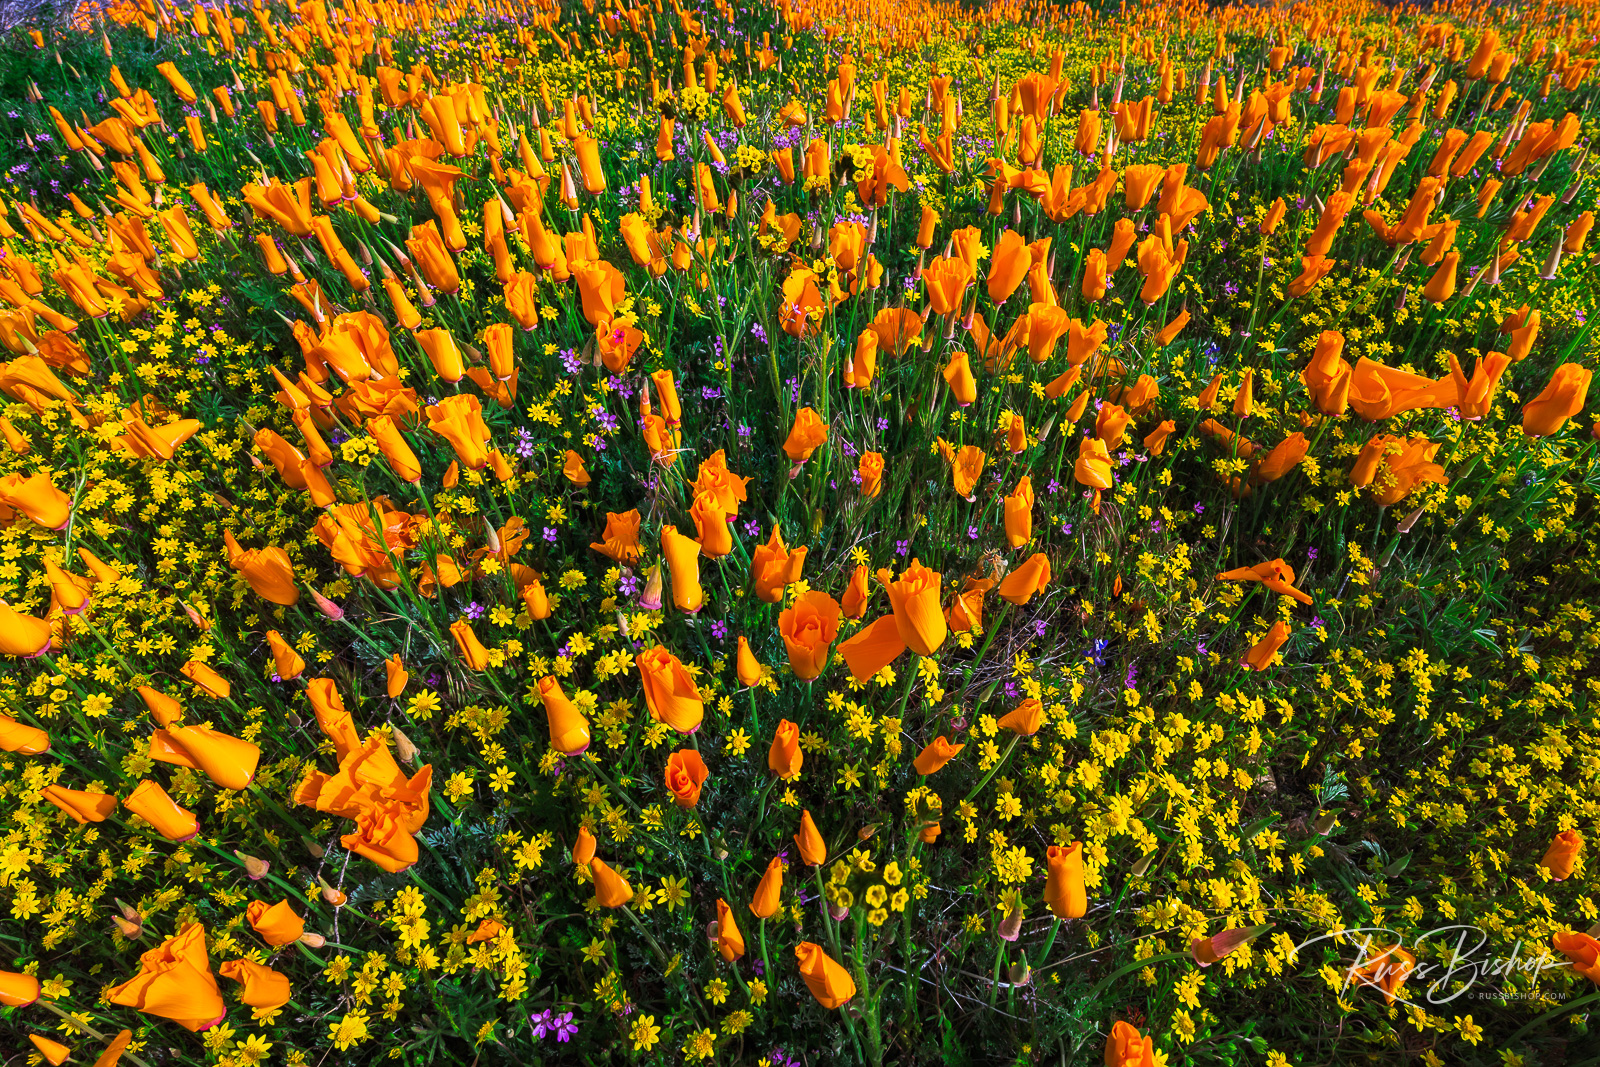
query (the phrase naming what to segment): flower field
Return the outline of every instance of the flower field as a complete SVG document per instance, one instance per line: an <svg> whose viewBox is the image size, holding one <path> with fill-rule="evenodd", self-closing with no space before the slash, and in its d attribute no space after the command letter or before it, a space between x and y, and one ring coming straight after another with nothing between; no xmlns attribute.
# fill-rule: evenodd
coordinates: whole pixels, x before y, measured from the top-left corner
<svg viewBox="0 0 1600 1067"><path fill-rule="evenodd" d="M1600 427L1589 399L1600 285L1593 249L1600 14L1587 5L1267 6L548 0L115 0L1 37L0 346L0 1057L6 1064L529 1063L1327 1065L1359 1063L1571 1067L1600 1063L1599 799Z"/></svg>

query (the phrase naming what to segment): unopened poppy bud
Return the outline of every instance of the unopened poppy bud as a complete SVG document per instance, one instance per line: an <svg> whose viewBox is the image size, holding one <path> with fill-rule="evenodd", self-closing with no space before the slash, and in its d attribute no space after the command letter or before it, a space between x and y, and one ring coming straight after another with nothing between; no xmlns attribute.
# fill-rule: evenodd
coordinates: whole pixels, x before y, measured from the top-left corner
<svg viewBox="0 0 1600 1067"><path fill-rule="evenodd" d="M117 898L115 902L121 911L123 917L131 921L138 922L142 921L142 917L136 909Z"/></svg>
<svg viewBox="0 0 1600 1067"><path fill-rule="evenodd" d="M660 610L662 606L663 580L659 564L651 569L644 591L640 598L639 604L643 609L651 611Z"/></svg>
<svg viewBox="0 0 1600 1067"><path fill-rule="evenodd" d="M864 841L868 840L876 834L880 825L875 823L864 826L858 830L858 836L859 840Z"/></svg>
<svg viewBox="0 0 1600 1067"><path fill-rule="evenodd" d="M347 895L338 889L330 885L319 876L318 880L323 898L329 905L337 908L343 906L347 900Z"/></svg>
<svg viewBox="0 0 1600 1067"><path fill-rule="evenodd" d="M1151 853L1143 856L1133 865L1130 872L1133 877L1142 877L1147 873L1155 858L1155 854Z"/></svg>
<svg viewBox="0 0 1600 1067"><path fill-rule="evenodd" d="M323 846L317 842L306 839L305 844L312 857L319 859L325 854L325 850Z"/></svg>
<svg viewBox="0 0 1600 1067"><path fill-rule="evenodd" d="M344 619L345 612L341 607L321 594L316 589L311 588L310 593L318 609L330 620L337 621Z"/></svg>
<svg viewBox="0 0 1600 1067"><path fill-rule="evenodd" d="M209 629L209 626L199 613L191 606L186 603L183 606L188 616L195 625L203 630Z"/></svg>
<svg viewBox="0 0 1600 1067"><path fill-rule="evenodd" d="M406 734L397 727L391 724L390 728L396 752L402 762L409 764L414 763L419 753L417 746L408 738Z"/></svg>
<svg viewBox="0 0 1600 1067"><path fill-rule="evenodd" d="M831 903L828 906L829 914L834 921L841 922L845 920L850 914L850 908Z"/></svg>
<svg viewBox="0 0 1600 1067"><path fill-rule="evenodd" d="M324 935L310 931L304 931L299 938L299 942L310 948L314 949L323 947L326 943L326 939Z"/></svg>
<svg viewBox="0 0 1600 1067"><path fill-rule="evenodd" d="M1014 942L1019 939L1023 915L1022 909L1018 907L1012 910L999 925L997 931L1001 938L1009 942Z"/></svg>
<svg viewBox="0 0 1600 1067"><path fill-rule="evenodd" d="M1339 810L1335 809L1322 813L1316 820L1313 825L1314 832L1319 835L1327 835L1337 823Z"/></svg>
<svg viewBox="0 0 1600 1067"><path fill-rule="evenodd" d="M1419 519L1426 508L1418 508L1402 520L1397 529L1399 533L1408 533Z"/></svg>
<svg viewBox="0 0 1600 1067"><path fill-rule="evenodd" d="M248 877L252 880L259 880L265 877L271 868L269 862L236 850L234 855L244 864Z"/></svg>
<svg viewBox="0 0 1600 1067"><path fill-rule="evenodd" d="M113 920L117 929L124 938L131 940L139 938L142 933L142 925L137 922L130 921L118 915L113 915Z"/></svg>
<svg viewBox="0 0 1600 1067"><path fill-rule="evenodd" d="M1008 969L1008 978L1012 986L1024 986L1031 980L1031 969L1025 961L1011 964Z"/></svg>

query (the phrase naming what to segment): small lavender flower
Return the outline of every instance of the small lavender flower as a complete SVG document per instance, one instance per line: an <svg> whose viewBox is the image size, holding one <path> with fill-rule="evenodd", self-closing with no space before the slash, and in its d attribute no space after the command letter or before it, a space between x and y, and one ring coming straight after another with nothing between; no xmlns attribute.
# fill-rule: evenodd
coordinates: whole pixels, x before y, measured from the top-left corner
<svg viewBox="0 0 1600 1067"><path fill-rule="evenodd" d="M558 1041L564 1043L569 1042L579 1029L574 1019L573 1013L569 1011L554 1018L553 1022L555 1035Z"/></svg>
<svg viewBox="0 0 1600 1067"><path fill-rule="evenodd" d="M909 554L909 540L897 540L895 550L897 555L904 557Z"/></svg>
<svg viewBox="0 0 1600 1067"><path fill-rule="evenodd" d="M554 1029L551 1010L547 1010L530 1016L530 1021L533 1025L533 1033L536 1038L541 1040Z"/></svg>
<svg viewBox="0 0 1600 1067"><path fill-rule="evenodd" d="M556 543L558 536L557 531L551 527L544 527L543 534L545 540L550 543Z"/></svg>
<svg viewBox="0 0 1600 1067"><path fill-rule="evenodd" d="M468 618L475 621L480 618L485 612L485 608L474 601L467 607L466 612Z"/></svg>
<svg viewBox="0 0 1600 1067"><path fill-rule="evenodd" d="M728 627L725 621L717 620L712 622L710 629L713 635L719 642L726 639L728 632Z"/></svg>

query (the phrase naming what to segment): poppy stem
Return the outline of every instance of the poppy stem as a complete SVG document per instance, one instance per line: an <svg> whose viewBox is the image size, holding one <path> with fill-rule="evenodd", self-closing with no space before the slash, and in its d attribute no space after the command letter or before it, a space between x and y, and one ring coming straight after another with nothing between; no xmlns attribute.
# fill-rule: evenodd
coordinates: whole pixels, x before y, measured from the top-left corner
<svg viewBox="0 0 1600 1067"><path fill-rule="evenodd" d="M968 675L957 701L958 705L962 703L969 688L976 675L976 671L995 636L1003 626L1013 606L1011 602L1007 601L992 626L985 635L985 639L970 667Z"/></svg>
<svg viewBox="0 0 1600 1067"><path fill-rule="evenodd" d="M645 927L630 907L624 905L619 909L626 914L640 933L644 937L664 969L669 965L669 961L660 945Z"/></svg>
<svg viewBox="0 0 1600 1067"><path fill-rule="evenodd" d="M997 763L967 795L963 800L963 804L972 800L1007 762L1020 739L1022 734L1014 734L1006 749Z"/></svg>

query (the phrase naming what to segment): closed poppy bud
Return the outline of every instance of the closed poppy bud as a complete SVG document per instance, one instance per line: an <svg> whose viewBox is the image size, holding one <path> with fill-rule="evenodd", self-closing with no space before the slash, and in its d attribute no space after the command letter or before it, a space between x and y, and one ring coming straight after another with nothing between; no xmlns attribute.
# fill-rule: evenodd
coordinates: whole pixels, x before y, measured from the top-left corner
<svg viewBox="0 0 1600 1067"><path fill-rule="evenodd" d="M591 476L586 470L582 457L576 452L570 449L565 451L562 472L564 477L571 483L579 488L585 487L591 483Z"/></svg>
<svg viewBox="0 0 1600 1067"><path fill-rule="evenodd" d="M826 846L808 810L803 812L799 832L793 835L803 862L810 866L820 866L826 859Z"/></svg>
<svg viewBox="0 0 1600 1067"><path fill-rule="evenodd" d="M1008 545L1012 548L1021 547L1031 539L1032 515L1035 499L1030 478L1025 474L1019 481L1014 491L1004 499L1004 525Z"/></svg>
<svg viewBox="0 0 1600 1067"><path fill-rule="evenodd" d="M1565 231L1562 249L1566 254L1577 254L1582 252L1586 244L1587 238L1594 224L1595 218L1593 211L1585 211L1570 224Z"/></svg>
<svg viewBox="0 0 1600 1067"><path fill-rule="evenodd" d="M915 243L917 247L926 250L932 246L935 232L939 219L938 213L928 204L923 204Z"/></svg>
<svg viewBox="0 0 1600 1067"><path fill-rule="evenodd" d="M780 778L791 779L799 775L803 762L803 753L799 744L799 729L796 724L786 719L780 721L775 730L773 740L769 750L768 765L770 770Z"/></svg>
<svg viewBox="0 0 1600 1067"><path fill-rule="evenodd" d="M571 852L572 863L579 866L586 866L594 859L597 841L586 825L580 827Z"/></svg>
<svg viewBox="0 0 1600 1067"><path fill-rule="evenodd" d="M35 976L23 973L0 971L0 1005L19 1007L27 1007L36 1002L40 995L40 984Z"/></svg>
<svg viewBox="0 0 1600 1067"><path fill-rule="evenodd" d="M672 753L668 760L665 774L666 786L678 807L688 809L696 806L700 797L702 785L710 773L698 751L693 749L684 749Z"/></svg>
<svg viewBox="0 0 1600 1067"><path fill-rule="evenodd" d="M420 462L401 432L397 423L389 415L377 415L368 420L367 429L389 462L397 477L414 485L421 481L421 471Z"/></svg>
<svg viewBox="0 0 1600 1067"><path fill-rule="evenodd" d="M198 825L194 814L178 806L157 782L150 780L142 780L123 802L125 807L151 824L157 831L170 840L182 842L193 839L198 833Z"/></svg>
<svg viewBox="0 0 1600 1067"><path fill-rule="evenodd" d="M1295 467L1305 456L1309 447L1309 443L1302 432L1296 432L1283 441L1258 462L1253 471L1253 477L1260 482L1272 482L1282 477Z"/></svg>
<svg viewBox="0 0 1600 1067"><path fill-rule="evenodd" d="M986 454L975 445L965 445L950 458L953 487L957 494L970 502L974 499L976 489L986 461Z"/></svg>
<svg viewBox="0 0 1600 1067"><path fill-rule="evenodd" d="M451 383L459 382L465 374L462 356L452 335L445 329L432 329L417 332L414 336L442 380Z"/></svg>
<svg viewBox="0 0 1600 1067"><path fill-rule="evenodd" d="M1286 206L1283 198L1279 197L1270 206L1265 216L1259 225L1259 232L1264 235L1272 235L1285 216Z"/></svg>
<svg viewBox="0 0 1600 1067"><path fill-rule="evenodd" d="M1154 1061L1154 1045L1152 1036L1141 1035L1137 1028L1128 1022L1119 1020L1112 1028L1108 1036L1104 1054L1104 1067L1149 1067Z"/></svg>
<svg viewBox="0 0 1600 1067"><path fill-rule="evenodd" d="M89 583L65 571L47 558L44 564L47 579L51 587L54 604L66 615L76 615L88 607L90 599L88 591Z"/></svg>
<svg viewBox="0 0 1600 1067"><path fill-rule="evenodd" d="M1091 248L1086 256L1081 291L1084 298L1092 302L1097 302L1105 297L1108 286L1108 262L1104 250Z"/></svg>
<svg viewBox="0 0 1600 1067"><path fill-rule="evenodd" d="M1151 455L1158 456L1162 455L1168 439L1177 427L1173 420L1164 420L1143 439L1142 445Z"/></svg>
<svg viewBox="0 0 1600 1067"><path fill-rule="evenodd" d="M489 652L477 637L470 625L464 618L452 624L449 631L464 662L470 670L479 671L487 669L490 659Z"/></svg>
<svg viewBox="0 0 1600 1067"><path fill-rule="evenodd" d="M51 628L49 622L19 612L0 600L0 653L16 657L30 658L49 652L52 641Z"/></svg>
<svg viewBox="0 0 1600 1067"><path fill-rule="evenodd" d="M1019 605L1028 603L1035 594L1043 590L1049 584L1051 573L1048 558L1042 553L1035 553L1019 567L1011 571L1002 581L998 589L999 595L1011 603Z"/></svg>
<svg viewBox="0 0 1600 1067"><path fill-rule="evenodd" d="M1173 322L1167 323L1155 336L1155 348L1164 349L1184 330L1184 326L1189 325L1189 311L1187 307L1173 317Z"/></svg>
<svg viewBox="0 0 1600 1067"><path fill-rule="evenodd" d="M589 864L595 888L595 897L601 907L614 908L625 906L634 898L634 891L625 878L600 859L594 857Z"/></svg>
<svg viewBox="0 0 1600 1067"><path fill-rule="evenodd" d="M965 744L951 744L942 734L927 745L915 759L913 765L919 775L930 775L941 769L957 756L964 748Z"/></svg>
<svg viewBox="0 0 1600 1067"><path fill-rule="evenodd" d="M856 993L855 983L845 968L828 956L821 946L808 942L801 942L795 950L801 976L807 987L822 1006L829 1009L837 1009L850 1000Z"/></svg>
<svg viewBox="0 0 1600 1067"><path fill-rule="evenodd" d="M828 427L811 407L803 407L797 413L792 427L783 445L783 449L792 462L797 464L807 461L816 449L826 442L828 435Z"/></svg>
<svg viewBox="0 0 1600 1067"><path fill-rule="evenodd" d="M680 733L693 733L699 728L703 719L704 703L700 692L680 660L663 646L658 645L635 656L649 710L653 719L665 723Z"/></svg>
<svg viewBox="0 0 1600 1067"><path fill-rule="evenodd" d="M398 652L385 660L386 678L386 694L392 699L397 698L404 690L409 679L409 675Z"/></svg>
<svg viewBox="0 0 1600 1067"><path fill-rule="evenodd" d="M1423 289L1423 297L1434 304L1443 303L1454 295L1456 288L1456 275L1460 257L1458 252L1452 250L1447 253Z"/></svg>
<svg viewBox="0 0 1600 1067"><path fill-rule="evenodd" d="M291 681L299 677L305 669L305 660L282 637L276 630L267 632L267 637L274 663L274 671L282 681Z"/></svg>
<svg viewBox="0 0 1600 1067"><path fill-rule="evenodd" d="M1600 985L1600 942L1590 933L1569 931L1552 934L1551 946L1567 957L1573 965L1573 970Z"/></svg>
<svg viewBox="0 0 1600 1067"><path fill-rule="evenodd" d="M1197 938L1191 941L1190 953L1195 962L1202 967L1210 966L1270 928L1270 924L1260 926L1225 930L1209 937Z"/></svg>
<svg viewBox="0 0 1600 1067"><path fill-rule="evenodd" d="M590 727L587 719L565 695L558 680L552 676L546 676L538 682L540 696L546 710L552 746L558 751L568 756L575 756L587 750L591 741Z"/></svg>
<svg viewBox="0 0 1600 1067"><path fill-rule="evenodd" d="M26 755L39 754L50 749L50 738L46 732L35 727L20 723L8 716L0 713L0 750Z"/></svg>
<svg viewBox="0 0 1600 1067"><path fill-rule="evenodd" d="M968 354L962 350L954 354L942 373L958 406L963 407L969 406L976 400L977 394L976 383L970 367Z"/></svg>
<svg viewBox="0 0 1600 1067"><path fill-rule="evenodd" d="M271 905L258 901L253 901L247 906L246 917L251 927L269 945L276 947L297 941L304 931L304 919L295 913L287 900Z"/></svg>
<svg viewBox="0 0 1600 1067"><path fill-rule="evenodd" d="M65 530L71 515L71 498L57 488L47 473L38 473L27 477L15 473L0 479L0 505L7 505L26 516L36 524L50 530Z"/></svg>
<svg viewBox="0 0 1600 1067"><path fill-rule="evenodd" d="M1244 368L1240 384L1233 406L1233 414L1240 418L1248 417L1251 413L1253 405L1253 368Z"/></svg>
<svg viewBox="0 0 1600 1067"><path fill-rule="evenodd" d="M41 791L42 798L66 813L81 825L90 822L103 822L117 807L117 798L111 795L71 790L52 783Z"/></svg>
<svg viewBox="0 0 1600 1067"><path fill-rule="evenodd" d="M869 583L869 569L862 563L854 571L841 603L842 614L847 618L858 620L864 615L870 594Z"/></svg>
<svg viewBox="0 0 1600 1067"><path fill-rule="evenodd" d="M283 606L293 606L299 600L299 591L295 581L293 566L282 548L275 546L247 550L238 545L231 531L226 531L224 537L230 565L245 578L252 590L265 599Z"/></svg>
<svg viewBox="0 0 1600 1067"><path fill-rule="evenodd" d="M1032 736L1038 732L1043 722L1043 705L1038 699L1029 698L997 721L999 727L1021 736Z"/></svg>
<svg viewBox="0 0 1600 1067"><path fill-rule="evenodd" d="M1275 623L1265 636L1252 647L1241 662L1257 671L1265 670L1275 661L1279 649L1287 640L1290 634L1289 627L1284 622L1280 621Z"/></svg>
<svg viewBox="0 0 1600 1067"><path fill-rule="evenodd" d="M997 306L1004 303L1017 289L1027 277L1028 272L1032 265L1032 256L1025 236L1008 228L1002 235L991 256L986 288L991 299Z"/></svg>
<svg viewBox="0 0 1600 1067"><path fill-rule="evenodd" d="M732 536L727 515L713 493L697 493L690 511L698 532L700 550L707 558L720 558L732 552Z"/></svg>
<svg viewBox="0 0 1600 1067"><path fill-rule="evenodd" d="M271 968L247 959L224 962L217 971L223 977L239 983L243 986L239 998L240 1002L259 1011L270 1011L287 1004L292 995L292 986L287 976Z"/></svg>
<svg viewBox="0 0 1600 1067"><path fill-rule="evenodd" d="M245 790L253 779L260 756L260 747L251 742L201 726L187 726L161 731L152 737L151 755L165 761L198 768L222 788L233 790Z"/></svg>
<svg viewBox="0 0 1600 1067"><path fill-rule="evenodd" d="M775 856L771 861L756 889L749 906L752 913L761 919L769 918L776 913L780 902L783 879L783 860Z"/></svg>
<svg viewBox="0 0 1600 1067"><path fill-rule="evenodd" d="M779 617L779 630L788 652L790 663L797 677L804 681L811 681L821 674L829 659L833 642L837 637L841 608L831 596L818 590L811 590L797 598L792 606L784 610Z"/></svg>
<svg viewBox="0 0 1600 1067"><path fill-rule="evenodd" d="M747 639L741 635L738 639L738 645L736 659L736 674L742 686L752 687L759 683L763 676L762 666L755 657L749 646Z"/></svg>
<svg viewBox="0 0 1600 1067"><path fill-rule="evenodd" d="M679 534L675 526L663 526L660 540L662 552L671 571L673 599L674 605L682 611L697 612L704 604L704 593L699 578L699 565L700 545L692 539Z"/></svg>
<svg viewBox="0 0 1600 1067"><path fill-rule="evenodd" d="M1546 852L1539 862L1539 866L1548 870L1552 879L1563 880L1570 877L1583 850L1584 842L1578 831L1569 829L1561 832L1555 836Z"/></svg>
<svg viewBox="0 0 1600 1067"><path fill-rule="evenodd" d="M1530 354L1539 332L1541 321L1541 312L1535 308L1529 312L1521 324L1510 331L1511 337L1506 353L1512 362L1520 362Z"/></svg>
<svg viewBox="0 0 1600 1067"><path fill-rule="evenodd" d="M207 695L222 699L228 699L231 695L231 684L207 664L197 661L190 661L180 668L180 672ZM149 699L145 701L149 706Z"/></svg>
<svg viewBox="0 0 1600 1067"><path fill-rule="evenodd" d="M1523 408L1523 429L1526 436L1533 437L1549 436L1559 431L1568 419L1578 414L1583 408L1592 376L1592 372L1575 363L1564 363L1556 369L1545 389Z"/></svg>
<svg viewBox="0 0 1600 1067"><path fill-rule="evenodd" d="M1051 912L1059 919L1080 918L1087 914L1087 906L1082 849L1082 842L1073 842L1070 847L1064 848L1053 845L1047 849L1048 878L1044 893L1045 901Z"/></svg>
<svg viewBox="0 0 1600 1067"><path fill-rule="evenodd" d="M30 1033L29 1038L32 1043L44 1060L53 1067L58 1067L70 1057L73 1051L70 1047L35 1033Z"/></svg>
<svg viewBox="0 0 1600 1067"><path fill-rule="evenodd" d="M883 456L879 453L871 451L863 451L858 464L858 474L863 495L869 498L875 498L880 494L884 464Z"/></svg>
<svg viewBox="0 0 1600 1067"><path fill-rule="evenodd" d="M723 899L719 898L717 902L716 943L718 950L725 962L731 963L744 955L746 949L745 942L736 922L731 909Z"/></svg>
<svg viewBox="0 0 1600 1067"><path fill-rule="evenodd" d="M521 595L530 619L537 621L551 617L552 609L548 596L541 582L536 579L531 581L521 589Z"/></svg>

